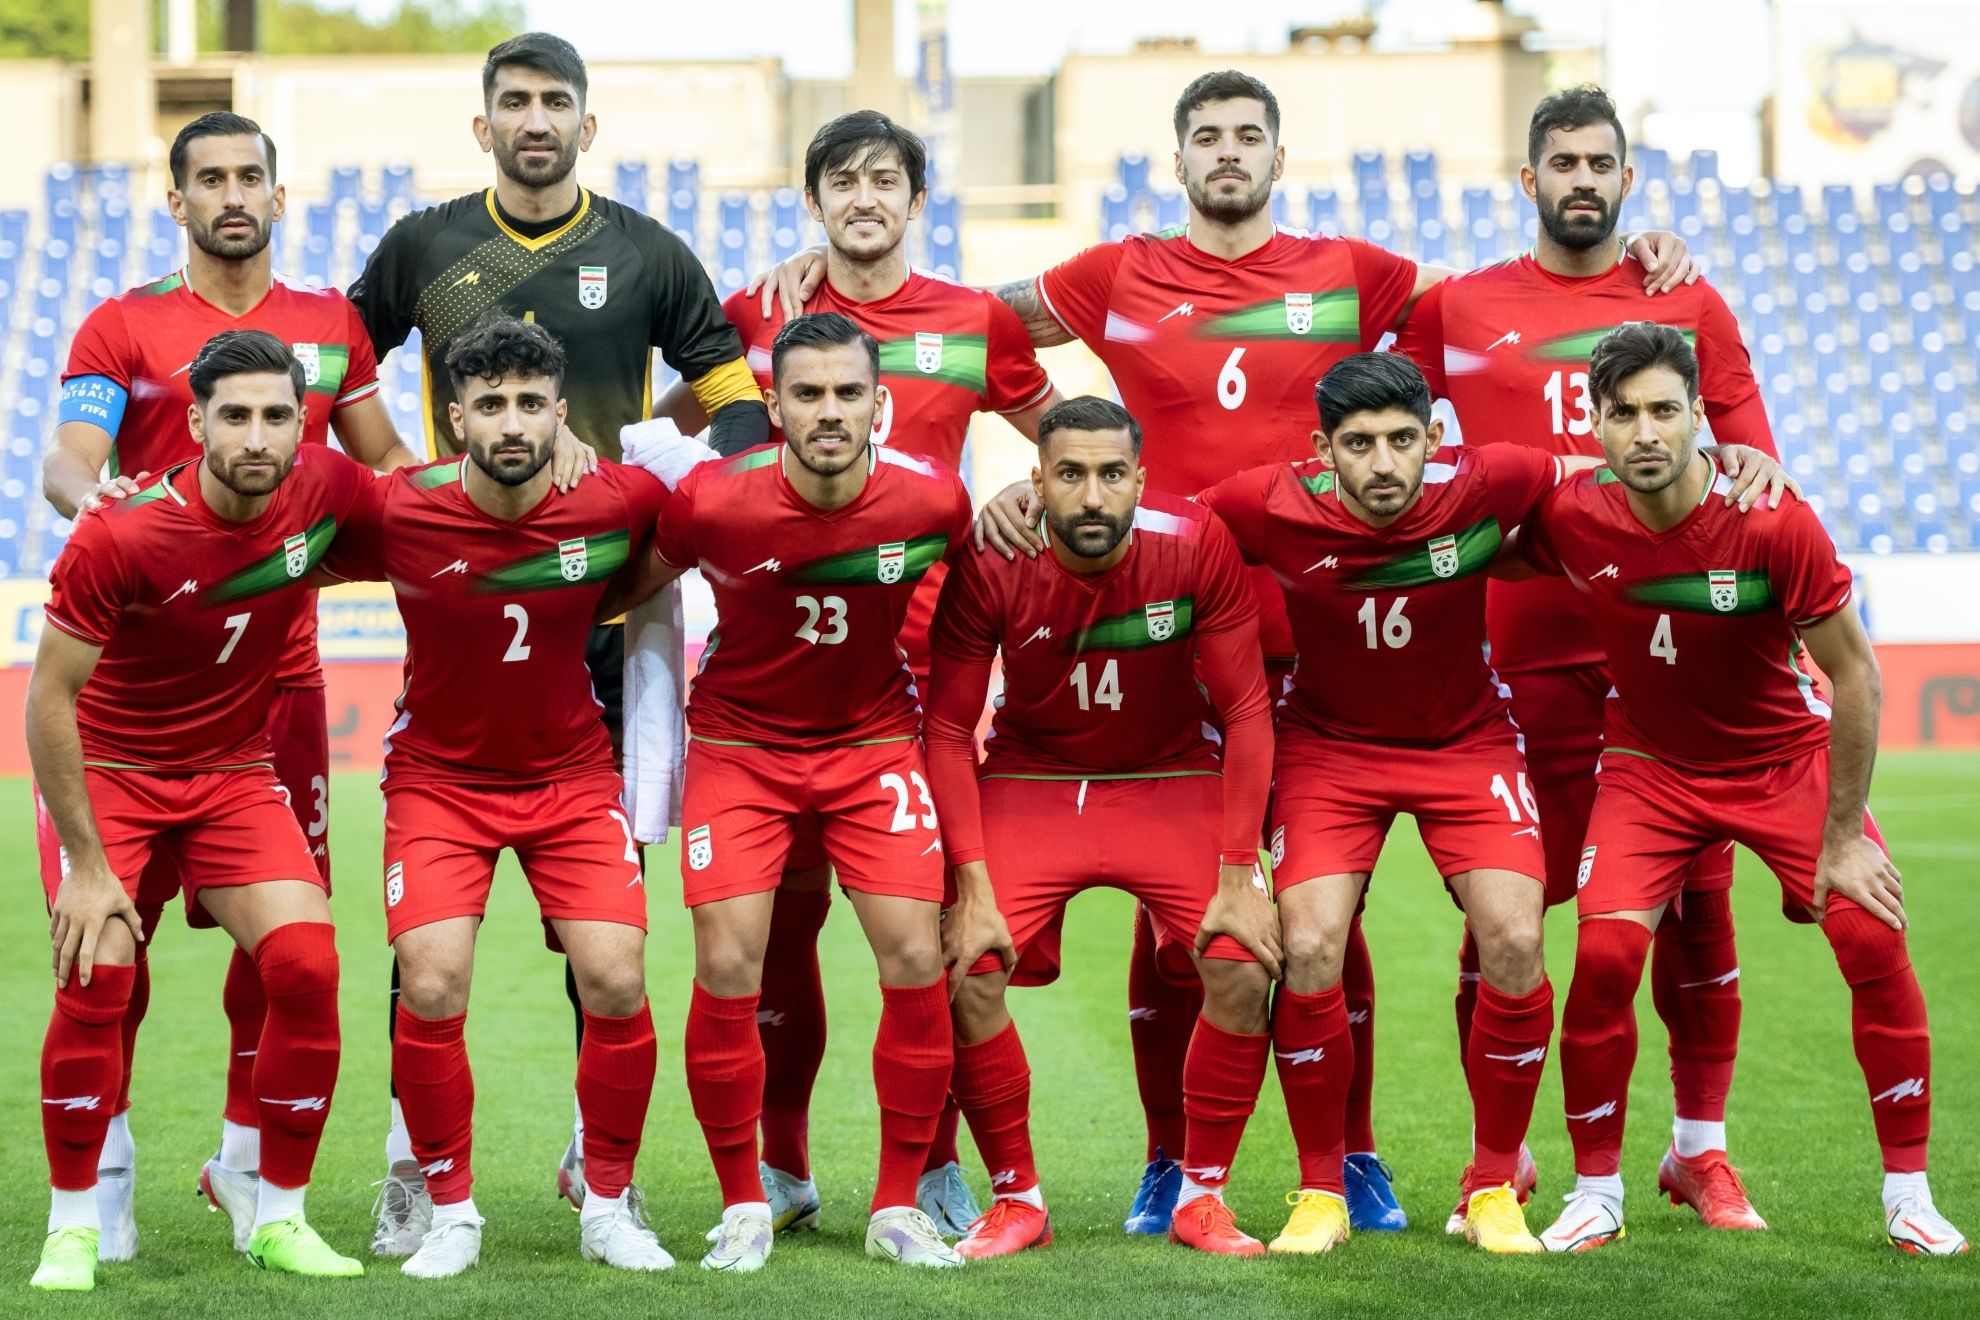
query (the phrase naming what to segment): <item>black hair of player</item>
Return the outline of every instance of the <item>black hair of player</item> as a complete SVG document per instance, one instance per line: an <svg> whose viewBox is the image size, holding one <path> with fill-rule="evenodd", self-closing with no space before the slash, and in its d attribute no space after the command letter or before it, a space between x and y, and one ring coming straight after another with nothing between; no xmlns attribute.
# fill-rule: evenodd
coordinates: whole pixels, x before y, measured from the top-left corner
<svg viewBox="0 0 1980 1320"><path fill-rule="evenodd" d="M488 51L482 74L485 106L492 107L497 76L503 67L524 67L543 73L569 86L575 93L581 111L588 95L588 76L585 64L575 47L565 39L546 32L528 32L506 40Z"/></svg>
<svg viewBox="0 0 1980 1320"><path fill-rule="evenodd" d="M1190 114L1206 105L1227 100L1252 99L1260 101L1264 108L1267 131L1273 142L1277 142L1280 125L1280 109L1276 97L1264 83L1240 71L1227 69L1204 74L1193 80L1183 91L1176 103L1173 114L1173 125L1179 147L1187 137Z"/></svg>
<svg viewBox="0 0 1980 1320"><path fill-rule="evenodd" d="M830 120L818 130L807 147L804 164L805 189L816 197L824 175L842 170L858 170L891 153L898 159L911 187L910 197L920 196L926 189L927 148L920 137L876 110L855 110Z"/></svg>
<svg viewBox="0 0 1980 1320"><path fill-rule="evenodd" d="M293 385L298 403L302 402L306 387L304 368L286 343L268 331L242 329L224 331L209 339L201 348L188 368L188 380L194 399L202 409L210 403L219 379L237 375L286 375Z"/></svg>
<svg viewBox="0 0 1980 1320"><path fill-rule="evenodd" d="M1586 83L1549 95L1539 102L1530 121L1528 140L1528 163L1537 171L1549 133L1556 131L1570 131L1602 123L1610 124L1615 135L1617 166L1626 163L1627 143L1626 134L1613 100L1601 86Z"/></svg>
<svg viewBox="0 0 1980 1320"><path fill-rule="evenodd" d="M871 366L874 385L879 381L879 351L877 341L849 318L839 313L805 313L788 321L774 337L772 347L772 369L773 385L781 385L781 369L788 354L797 349L823 350L857 343L864 347Z"/></svg>
<svg viewBox="0 0 1980 1320"><path fill-rule="evenodd" d="M277 166L277 151L272 139L254 120L232 112L214 111L197 117L182 127L174 139L169 152L169 166L174 188L182 190L186 187L186 174L190 143L201 138L255 135L262 139L270 184L275 181Z"/></svg>
<svg viewBox="0 0 1980 1320"><path fill-rule="evenodd" d="M1695 402L1699 395L1699 365L1694 349L1679 330L1652 321L1629 322L1610 332L1593 350L1589 363L1588 390L1598 410L1606 400L1613 400L1624 383L1645 370L1663 366L1678 375L1685 385L1687 402Z"/></svg>
<svg viewBox="0 0 1980 1320"><path fill-rule="evenodd" d="M545 377L554 380L560 392L566 364L566 354L556 337L540 323L522 320L498 307L489 309L450 342L444 360L457 397L465 398L468 382L482 379L496 384L511 376L522 379Z"/></svg>
<svg viewBox="0 0 1980 1320"><path fill-rule="evenodd" d="M1431 392L1419 368L1405 355L1382 352L1363 352L1346 357L1330 368L1315 387L1321 431L1331 436L1347 418L1357 413L1399 410L1414 416L1427 430L1431 422L1432 404Z"/></svg>
<svg viewBox="0 0 1980 1320"><path fill-rule="evenodd" d="M1054 435L1062 431L1093 432L1125 430L1130 437L1132 453L1138 458L1142 451L1143 431L1136 419L1120 403L1097 396L1084 395L1062 400L1042 415L1037 428L1037 443L1042 453Z"/></svg>

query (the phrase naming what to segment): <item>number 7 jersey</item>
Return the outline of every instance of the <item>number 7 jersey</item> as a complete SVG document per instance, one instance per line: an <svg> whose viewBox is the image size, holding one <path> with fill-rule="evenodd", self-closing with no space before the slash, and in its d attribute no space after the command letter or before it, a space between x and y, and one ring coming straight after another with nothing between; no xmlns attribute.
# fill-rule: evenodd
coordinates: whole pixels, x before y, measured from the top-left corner
<svg viewBox="0 0 1980 1320"><path fill-rule="evenodd" d="M700 568L715 597L717 617L690 694L687 713L691 737L706 742L803 750L911 738L920 732L919 694L898 639L915 588L927 572L961 545L969 533L969 495L954 471L886 446L870 446L867 484L850 504L830 512L813 506L793 489L780 462L787 446L777 443L700 464L681 482L662 514L654 549L671 566Z"/></svg>

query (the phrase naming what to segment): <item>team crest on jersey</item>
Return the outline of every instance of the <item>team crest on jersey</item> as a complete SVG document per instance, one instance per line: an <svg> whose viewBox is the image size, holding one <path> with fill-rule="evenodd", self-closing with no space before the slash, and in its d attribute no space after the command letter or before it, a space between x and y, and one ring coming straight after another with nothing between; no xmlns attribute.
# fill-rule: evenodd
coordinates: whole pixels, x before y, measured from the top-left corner
<svg viewBox="0 0 1980 1320"><path fill-rule="evenodd" d="M562 576L566 581L578 582L584 579L588 566L587 542L582 538L559 541L559 563Z"/></svg>
<svg viewBox="0 0 1980 1320"><path fill-rule="evenodd" d="M293 343L291 348L294 355L303 368L306 386L314 386L321 382L321 370L320 349L318 343Z"/></svg>
<svg viewBox="0 0 1980 1320"><path fill-rule="evenodd" d="M1457 539L1453 534L1428 541L1428 549L1432 570L1439 578L1448 578L1456 575L1460 566Z"/></svg>
<svg viewBox="0 0 1980 1320"><path fill-rule="evenodd" d="M1310 332L1313 324L1313 295L1309 292L1284 294L1286 325L1293 334L1304 335Z"/></svg>
<svg viewBox="0 0 1980 1320"><path fill-rule="evenodd" d="M890 585L900 581L904 575L905 565L906 542L883 544L877 548L877 571L878 579L881 583Z"/></svg>
<svg viewBox="0 0 1980 1320"><path fill-rule="evenodd" d="M1166 641L1174 635L1176 619L1175 601L1149 603L1145 608L1146 629L1150 640L1156 642Z"/></svg>
<svg viewBox="0 0 1980 1320"><path fill-rule="evenodd" d="M307 533L299 533L288 537L284 540L285 567L289 577L294 578L300 577L308 569L309 551Z"/></svg>
<svg viewBox="0 0 1980 1320"><path fill-rule="evenodd" d="M1277 867L1283 864L1286 847L1286 828L1283 824L1273 830L1270 843L1270 855L1273 866Z"/></svg>
<svg viewBox="0 0 1980 1320"><path fill-rule="evenodd" d="M688 849L687 854L689 865L695 871L705 870L711 863L713 854L711 830L709 826L704 825L692 829L687 836Z"/></svg>
<svg viewBox="0 0 1980 1320"><path fill-rule="evenodd" d="M578 271L578 293L580 304L585 308L594 310L602 307L607 299L607 266L579 266Z"/></svg>
<svg viewBox="0 0 1980 1320"><path fill-rule="evenodd" d="M1737 609L1739 597L1737 573L1731 570L1715 570L1708 573L1710 602L1715 610L1729 613Z"/></svg>
<svg viewBox="0 0 1980 1320"><path fill-rule="evenodd" d="M1576 879L1577 890L1584 888L1589 881L1595 861L1597 849L1594 845L1584 849L1581 856Z"/></svg>
<svg viewBox="0 0 1980 1320"><path fill-rule="evenodd" d="M388 908L395 907L403 899L404 891L403 862L394 861L387 867L385 875L385 897Z"/></svg>
<svg viewBox="0 0 1980 1320"><path fill-rule="evenodd" d="M915 336L915 363L918 370L925 374L933 374L941 368L943 357L943 336L939 333L917 332Z"/></svg>

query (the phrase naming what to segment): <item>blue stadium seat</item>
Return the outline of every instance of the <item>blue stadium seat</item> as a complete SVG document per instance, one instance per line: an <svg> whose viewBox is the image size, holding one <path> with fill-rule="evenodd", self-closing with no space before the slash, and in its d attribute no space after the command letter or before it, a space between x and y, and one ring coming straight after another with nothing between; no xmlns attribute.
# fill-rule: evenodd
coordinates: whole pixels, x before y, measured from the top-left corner
<svg viewBox="0 0 1980 1320"><path fill-rule="evenodd" d="M1873 185L1872 193L1873 211L1881 225L1888 227L1894 219L1900 216L1909 217L1909 205L1901 186L1895 183L1884 182Z"/></svg>
<svg viewBox="0 0 1980 1320"><path fill-rule="evenodd" d="M362 177L360 169L354 166L334 166L331 171L329 182L329 199L333 206L348 204L355 206L360 200L362 189Z"/></svg>
<svg viewBox="0 0 1980 1320"><path fill-rule="evenodd" d="M1116 183L1108 186L1102 195L1100 220L1102 241L1118 241L1127 237L1134 232L1131 197L1127 188L1122 184Z"/></svg>
<svg viewBox="0 0 1980 1320"><path fill-rule="evenodd" d="M1906 214L1899 213L1884 220L1881 225L1884 242L1890 260L1895 261L1907 253L1915 252L1917 248L1916 227Z"/></svg>
<svg viewBox="0 0 1980 1320"><path fill-rule="evenodd" d="M1696 149L1691 153L1689 174L1693 183L1708 179L1719 180L1719 158L1716 150L1708 149Z"/></svg>
<svg viewBox="0 0 1980 1320"><path fill-rule="evenodd" d="M699 193L700 187L699 166L698 161L687 159L677 159L669 162L667 172L667 187L670 195L683 190L693 193Z"/></svg>
<svg viewBox="0 0 1980 1320"><path fill-rule="evenodd" d="M801 245L799 234L802 213L801 194L795 189L786 187L776 190L771 196L769 216L770 232L770 258L772 262L780 262L797 251Z"/></svg>
<svg viewBox="0 0 1980 1320"><path fill-rule="evenodd" d="M1670 176L1668 152L1662 148L1637 145L1630 152L1639 187L1647 188L1650 183L1668 183Z"/></svg>
<svg viewBox="0 0 1980 1320"><path fill-rule="evenodd" d="M931 189L924 216L928 268L950 279L961 278L960 214L961 210L959 200L953 192L942 188Z"/></svg>
<svg viewBox="0 0 1980 1320"><path fill-rule="evenodd" d="M73 164L61 161L50 168L45 177L45 205L51 211L64 202L72 205L79 199L79 171Z"/></svg>
<svg viewBox="0 0 1980 1320"><path fill-rule="evenodd" d="M1181 191L1163 190L1154 193L1154 224L1157 231L1168 230L1185 224L1187 219L1187 198Z"/></svg>
<svg viewBox="0 0 1980 1320"><path fill-rule="evenodd" d="M1832 225L1843 215L1855 216L1857 210L1853 189L1849 184L1824 184L1822 191L1823 213Z"/></svg>
<svg viewBox="0 0 1980 1320"><path fill-rule="evenodd" d="M1144 153L1130 151L1121 153L1117 161L1117 182L1131 198L1149 191L1149 159Z"/></svg>
<svg viewBox="0 0 1980 1320"><path fill-rule="evenodd" d="M1449 258L1446 229L1441 222L1433 218L1422 222L1417 229L1417 259L1425 264L1449 265Z"/></svg>
<svg viewBox="0 0 1980 1320"><path fill-rule="evenodd" d="M646 210L647 168L645 161L635 160L622 160L617 164L613 197L622 204L642 211Z"/></svg>
<svg viewBox="0 0 1980 1320"><path fill-rule="evenodd" d="M1289 224L1289 203L1285 191L1275 189L1271 194L1270 201L1270 209L1274 224L1283 226Z"/></svg>
<svg viewBox="0 0 1980 1320"><path fill-rule="evenodd" d="M1339 202L1337 193L1332 188L1313 188L1308 191L1305 228L1312 232L1338 236L1343 233L1339 219Z"/></svg>
<svg viewBox="0 0 1980 1320"><path fill-rule="evenodd" d="M417 205L417 196L414 170L410 164L386 164L381 170L380 177L381 198L389 206L401 206L409 210Z"/></svg>
<svg viewBox="0 0 1980 1320"><path fill-rule="evenodd" d="M1385 158L1379 150L1364 148L1355 152L1351 160L1351 173L1358 196L1377 191L1387 192L1387 175Z"/></svg>
<svg viewBox="0 0 1980 1320"><path fill-rule="evenodd" d="M690 188L679 188L671 191L668 202L667 225L691 249L697 250L698 216L697 193Z"/></svg>

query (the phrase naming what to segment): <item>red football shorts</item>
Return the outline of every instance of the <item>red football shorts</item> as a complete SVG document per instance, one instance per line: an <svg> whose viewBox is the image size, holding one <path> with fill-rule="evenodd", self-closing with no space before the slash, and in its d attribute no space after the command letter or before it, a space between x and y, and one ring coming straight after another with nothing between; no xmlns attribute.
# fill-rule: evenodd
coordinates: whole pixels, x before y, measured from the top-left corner
<svg viewBox="0 0 1980 1320"><path fill-rule="evenodd" d="M1578 859L1578 906L1581 917L1624 911L1647 911L1678 900L1687 889L1686 873L1702 852L1723 853L1727 838L1750 849L1772 870L1781 886L1783 911L1790 920L1811 923L1815 873L1827 811L1829 758L1826 746L1786 762L1750 770L1708 774L1621 752L1605 752L1586 844ZM1882 849L1881 834L1866 810L1863 832ZM1859 906L1844 896L1830 895L1829 910Z"/></svg>
<svg viewBox="0 0 1980 1320"><path fill-rule="evenodd" d="M1281 724L1276 749L1270 848L1277 890L1322 876L1372 872L1396 815L1410 813L1440 875L1447 877L1475 869L1506 870L1540 879L1545 858L1523 759L1511 726L1437 748L1406 747L1324 737L1298 727Z"/></svg>
<svg viewBox="0 0 1980 1320"><path fill-rule="evenodd" d="M646 929L646 900L641 858L621 803L622 780L610 773L512 788L414 783L385 786L384 883L388 942L424 924L456 917L484 915L498 855L504 847L513 849L539 904L550 948L561 948L547 925L551 919L605 921Z"/></svg>
<svg viewBox="0 0 1980 1320"><path fill-rule="evenodd" d="M1218 889L1224 781L1216 774L1161 778L1052 780L993 777L979 781L986 859L997 904L1020 958L1011 983L1037 986L1057 979L1063 914L1070 899L1089 888L1116 888L1136 896L1155 917L1159 954L1165 968L1193 972L1189 956L1206 908ZM1239 942L1220 934L1207 945L1207 956L1240 961L1255 961ZM970 969L973 974L997 971L1002 964L993 952Z"/></svg>
<svg viewBox="0 0 1980 1320"><path fill-rule="evenodd" d="M805 830L814 830L842 888L940 903L946 869L919 739L802 751L718 744L691 739L687 750L683 805L682 875L687 907L777 888L796 841Z"/></svg>
<svg viewBox="0 0 1980 1320"><path fill-rule="evenodd" d="M331 873L329 850L329 750L325 689L318 687L277 687L266 727L273 749L275 775L287 791L298 823L302 826L318 870L328 887Z"/></svg>
<svg viewBox="0 0 1980 1320"><path fill-rule="evenodd" d="M1575 899L1578 866L1595 798L1597 767L1602 748L1605 706L1612 684L1606 665L1596 664L1519 672L1502 676L1511 694L1511 708L1522 733L1533 795L1539 808L1546 865L1546 903L1550 908ZM1724 891L1732 884L1732 854L1729 846L1702 852L1684 887L1687 892Z"/></svg>
<svg viewBox="0 0 1980 1320"><path fill-rule="evenodd" d="M281 785L270 768L258 765L217 771L173 773L85 766L85 781L96 826L110 867L136 906L158 907L183 891L189 925L209 928L216 924L196 902L201 890L299 878L325 886ZM66 869L66 854L36 791L36 832L44 890L51 904Z"/></svg>

